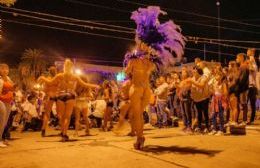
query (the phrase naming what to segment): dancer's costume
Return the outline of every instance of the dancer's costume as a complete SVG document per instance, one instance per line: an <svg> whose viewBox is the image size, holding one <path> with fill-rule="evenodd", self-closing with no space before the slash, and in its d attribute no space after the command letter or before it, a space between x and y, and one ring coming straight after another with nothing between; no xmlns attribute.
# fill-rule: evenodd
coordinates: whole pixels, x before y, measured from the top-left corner
<svg viewBox="0 0 260 168"><path fill-rule="evenodd" d="M134 20L137 26L135 39L136 43L136 47L134 51L127 52L125 56L124 64L126 67L125 72L131 77L131 81L132 85L129 92L130 102L130 110L133 113L138 113L133 115L135 122L132 123L136 126L137 141L135 145L135 149L141 149L143 145L144 140L143 133L143 124L138 122L142 122L142 114L143 110L149 103L151 95L150 82L150 76L155 67L160 68L160 65L169 65L175 62L176 60L181 58L184 53L185 37L181 34L181 30L179 26L175 24L172 20L162 23L161 24L158 18L160 14L166 15L168 13L161 11L159 7L155 6L150 6L146 8L140 8L132 13L131 19Z"/></svg>

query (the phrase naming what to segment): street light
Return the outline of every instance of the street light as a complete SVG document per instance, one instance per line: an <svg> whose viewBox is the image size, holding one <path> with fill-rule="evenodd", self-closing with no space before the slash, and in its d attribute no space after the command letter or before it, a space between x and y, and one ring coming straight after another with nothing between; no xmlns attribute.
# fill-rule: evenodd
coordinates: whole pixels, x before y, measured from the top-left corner
<svg viewBox="0 0 260 168"><path fill-rule="evenodd" d="M75 72L77 75L81 75L82 73L83 72L79 69L76 69Z"/></svg>
<svg viewBox="0 0 260 168"><path fill-rule="evenodd" d="M220 43L220 2L221 1L217 0L216 4L217 8L218 22L218 43ZM221 53L220 55L221 51L220 44L218 44L218 61L221 62Z"/></svg>

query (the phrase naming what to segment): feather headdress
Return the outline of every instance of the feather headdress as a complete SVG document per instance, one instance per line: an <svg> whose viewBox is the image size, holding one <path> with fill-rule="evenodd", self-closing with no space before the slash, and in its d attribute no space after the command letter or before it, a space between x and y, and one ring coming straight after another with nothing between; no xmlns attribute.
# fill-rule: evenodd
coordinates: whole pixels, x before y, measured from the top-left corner
<svg viewBox="0 0 260 168"><path fill-rule="evenodd" d="M124 63L128 62L129 59L134 58L144 57L144 55L149 56L151 60L157 64L161 63L165 64L169 63L173 63L176 58L181 58L184 53L185 41L185 37L181 34L181 30L179 26L175 24L172 20L162 23L161 24L158 18L160 14L166 15L166 12L160 10L160 7L154 6L150 6L146 8L140 8L132 13L131 19L134 20L137 26L136 31L136 35L135 39L136 43L136 48L134 52L129 52L126 54Z"/></svg>

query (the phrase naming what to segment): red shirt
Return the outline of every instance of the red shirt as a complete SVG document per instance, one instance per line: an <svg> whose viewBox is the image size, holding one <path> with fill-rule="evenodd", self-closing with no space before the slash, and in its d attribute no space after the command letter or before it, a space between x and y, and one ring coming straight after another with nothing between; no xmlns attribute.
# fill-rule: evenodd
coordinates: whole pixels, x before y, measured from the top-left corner
<svg viewBox="0 0 260 168"><path fill-rule="evenodd" d="M13 87L13 83L10 81L4 81L3 79L3 83L2 92L0 96L0 100L5 103L11 103L11 102L13 99L13 92L14 88Z"/></svg>

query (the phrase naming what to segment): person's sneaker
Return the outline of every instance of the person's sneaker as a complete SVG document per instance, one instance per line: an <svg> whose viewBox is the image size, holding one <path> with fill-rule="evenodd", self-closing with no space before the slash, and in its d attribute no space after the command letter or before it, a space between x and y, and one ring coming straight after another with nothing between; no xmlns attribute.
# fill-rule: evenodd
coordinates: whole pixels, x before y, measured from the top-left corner
<svg viewBox="0 0 260 168"><path fill-rule="evenodd" d="M212 130L208 135L214 135L218 132L216 130Z"/></svg>
<svg viewBox="0 0 260 168"><path fill-rule="evenodd" d="M203 134L208 134L209 132L209 131L206 127L203 132Z"/></svg>
<svg viewBox="0 0 260 168"><path fill-rule="evenodd" d="M192 134L193 134L193 132L191 128L192 127L187 127L185 131L185 133L189 135Z"/></svg>
<svg viewBox="0 0 260 168"><path fill-rule="evenodd" d="M239 125L238 122L233 121L229 124L232 126L238 126Z"/></svg>
<svg viewBox="0 0 260 168"><path fill-rule="evenodd" d="M224 135L223 131L219 131L214 135L219 136L223 136Z"/></svg>
<svg viewBox="0 0 260 168"><path fill-rule="evenodd" d="M185 127L181 130L184 132L186 132L187 127Z"/></svg>
<svg viewBox="0 0 260 168"><path fill-rule="evenodd" d="M9 143L9 142L6 138L4 141L3 139L3 144L7 145L8 147Z"/></svg>
<svg viewBox="0 0 260 168"><path fill-rule="evenodd" d="M242 121L239 125L243 126L247 125L247 122L246 121Z"/></svg>
<svg viewBox="0 0 260 168"><path fill-rule="evenodd" d="M201 134L201 129L199 128L195 128L195 131L193 131L197 134Z"/></svg>
<svg viewBox="0 0 260 168"><path fill-rule="evenodd" d="M2 142L4 141L0 141L0 148L4 148L8 146Z"/></svg>
<svg viewBox="0 0 260 168"><path fill-rule="evenodd" d="M254 125L254 122L247 122L247 125Z"/></svg>

